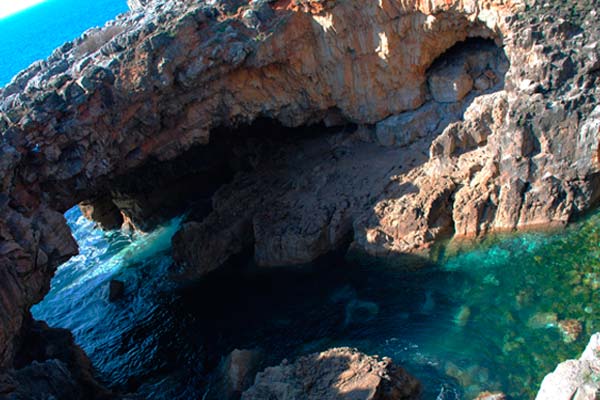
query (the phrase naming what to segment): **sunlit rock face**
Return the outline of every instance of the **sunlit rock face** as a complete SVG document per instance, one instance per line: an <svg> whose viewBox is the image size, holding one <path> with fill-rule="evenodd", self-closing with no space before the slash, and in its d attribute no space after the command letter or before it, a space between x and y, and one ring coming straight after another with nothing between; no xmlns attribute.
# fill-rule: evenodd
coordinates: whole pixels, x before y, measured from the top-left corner
<svg viewBox="0 0 600 400"><path fill-rule="evenodd" d="M127 3L130 9L130 10L134 11L141 10L151 2L148 0L127 0Z"/></svg>
<svg viewBox="0 0 600 400"><path fill-rule="evenodd" d="M292 363L285 362L278 366L268 368L257 375L254 385L244 392L241 397L244 400L277 399L277 400L303 398L310 400L321 399L326 400L344 398L350 399L381 400L411 400L420 398L421 387L419 382L400 367L394 365L389 358L380 359L376 357L371 357L349 348L335 348L324 352L305 356Z"/></svg>
<svg viewBox="0 0 600 400"><path fill-rule="evenodd" d="M579 359L575 360L568 360L559 364L555 370L544 378L535 400L563 400L572 399L591 400L596 399L600 390L600 385L598 381L598 376L600 368L600 361L599 357L600 345L600 334L596 333L591 338L587 346Z"/></svg>
<svg viewBox="0 0 600 400"><path fill-rule="evenodd" d="M175 240L175 256L188 275L197 276L217 268L231 256L250 247L259 265L275 265L307 262L350 241L353 249L378 256L427 251L441 236L474 237L491 232L562 224L593 206L597 199L599 109L595 104L599 57L592 2L527 6L515 1L329 1L222 2L158 1L136 10L61 47L47 60L33 65L0 91L0 278L0 366L9 367L20 344L19 333L28 309L43 298L56 267L78 251L61 214L75 204L102 201L114 227L122 222L140 231L164 201L172 213L189 204L173 202L182 192L174 188L199 188L192 196L209 197L211 206L184 226ZM358 130L309 140L280 131L281 152L247 151L247 138L237 136L219 143L223 133L254 122L260 117L285 128L321 123L327 127L353 124ZM490 57L462 55L464 62L446 59L445 52L468 38L490 39L505 50ZM226 156L197 156L193 175L174 186L178 159L214 145ZM248 160L249 168L219 167L222 161ZM252 141L261 145L263 135L254 131ZM115 189L119 182L127 182L125 191Z"/></svg>

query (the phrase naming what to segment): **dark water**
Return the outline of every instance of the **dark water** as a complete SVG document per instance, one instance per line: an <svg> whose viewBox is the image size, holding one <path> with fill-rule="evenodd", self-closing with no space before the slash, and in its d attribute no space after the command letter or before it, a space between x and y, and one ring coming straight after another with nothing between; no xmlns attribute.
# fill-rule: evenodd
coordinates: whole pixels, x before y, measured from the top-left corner
<svg viewBox="0 0 600 400"><path fill-rule="evenodd" d="M0 18L0 86L4 86L21 70L27 67L33 62L48 57L54 49L60 46L65 42L73 40L90 27L100 26L120 13L128 11L126 0L45 0L37 5L5 18ZM2 2L15 1L19 0L2 0Z"/></svg>
<svg viewBox="0 0 600 400"><path fill-rule="evenodd" d="M74 209L66 213L83 253L60 268L54 280L51 293L34 310L34 315L54 325L71 329L104 378L124 390L135 390L147 398L182 399L201 397L210 386L207 375L229 351L235 348L262 348L267 355L267 365L334 346L350 345L368 353L390 356L420 379L426 388L424 399L471 399L481 390L502 390L517 399L532 399L542 378L561 360L579 355L591 333L600 329L600 318L595 309L600 299L599 214L556 234L530 234L491 240L478 248L445 257L438 263L425 266L387 267L377 263L322 260L308 270L270 269L264 273L215 276L192 286L180 287L168 280L169 240L177 228L177 220L147 236L131 239L117 233L101 234ZM116 303L107 303L107 284L112 277L126 281L126 298ZM579 319L584 331L574 342L561 334L558 320Z"/></svg>

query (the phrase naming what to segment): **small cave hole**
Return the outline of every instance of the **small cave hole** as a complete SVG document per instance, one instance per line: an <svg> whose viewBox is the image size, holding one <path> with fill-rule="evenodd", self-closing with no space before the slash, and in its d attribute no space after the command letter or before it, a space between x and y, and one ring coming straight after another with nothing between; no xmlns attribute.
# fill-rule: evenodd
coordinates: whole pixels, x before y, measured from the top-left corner
<svg viewBox="0 0 600 400"><path fill-rule="evenodd" d="M473 37L457 43L436 58L431 64L426 73L429 94L435 101L446 103L460 101L472 94L485 94L500 90L504 87L504 78L509 66L509 62L502 48L498 46L494 40L477 37Z"/></svg>

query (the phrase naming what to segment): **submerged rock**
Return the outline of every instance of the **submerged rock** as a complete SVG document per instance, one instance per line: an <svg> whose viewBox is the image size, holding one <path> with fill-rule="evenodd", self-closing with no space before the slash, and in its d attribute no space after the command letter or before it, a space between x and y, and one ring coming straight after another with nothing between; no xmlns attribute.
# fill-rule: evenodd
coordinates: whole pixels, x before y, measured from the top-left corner
<svg viewBox="0 0 600 400"><path fill-rule="evenodd" d="M530 317L527 323L527 326L534 329L553 328L557 326L558 322L558 317L556 313L550 312L541 312L537 313Z"/></svg>
<svg viewBox="0 0 600 400"><path fill-rule="evenodd" d="M376 317L379 312L379 307L376 303L369 301L364 301L356 299L352 299L345 307L345 312L344 327L354 323L363 323L371 320Z"/></svg>
<svg viewBox="0 0 600 400"><path fill-rule="evenodd" d="M454 322L457 326L462 327L466 326L468 323L469 319L471 315L471 311L470 307L464 305L459 308L454 318Z"/></svg>
<svg viewBox="0 0 600 400"><path fill-rule="evenodd" d="M112 302L119 301L117 300L121 299L125 291L125 286L124 282L118 280L112 279L109 284L109 301Z"/></svg>
<svg viewBox="0 0 600 400"><path fill-rule="evenodd" d="M596 400L600 394L600 333L596 333L591 338L581 357L577 360L568 360L558 365L554 372L547 375L542 382L540 389L535 400Z"/></svg>
<svg viewBox="0 0 600 400"><path fill-rule="evenodd" d="M583 329L581 324L578 320L572 319L568 319L566 320L562 320L558 322L558 327L563 338L563 342L569 343L577 340Z"/></svg>
<svg viewBox="0 0 600 400"><path fill-rule="evenodd" d="M302 357L293 363L282 362L279 366L268 368L257 375L255 384L242 394L242 400L337 400L341 399L356 400L400 400L419 399L420 385L418 381L392 362L389 358L381 359L363 354L354 349L346 348L336 348L321 353L317 353Z"/></svg>
<svg viewBox="0 0 600 400"><path fill-rule="evenodd" d="M473 400L506 400L506 396L504 393L500 392L494 392L484 391L486 392L482 392Z"/></svg>

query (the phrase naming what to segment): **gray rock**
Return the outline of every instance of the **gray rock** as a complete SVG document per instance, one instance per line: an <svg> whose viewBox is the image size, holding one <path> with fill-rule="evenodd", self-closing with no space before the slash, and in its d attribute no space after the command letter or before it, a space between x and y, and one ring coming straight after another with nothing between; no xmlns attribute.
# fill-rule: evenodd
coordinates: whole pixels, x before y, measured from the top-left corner
<svg viewBox="0 0 600 400"><path fill-rule="evenodd" d="M269 368L258 374L254 385L242 394L242 400L338 400L342 399L355 400L415 400L420 398L420 383L401 368L393 364L389 358L381 359L363 354L354 349L346 348L335 348L321 353L317 353L302 357L290 364L285 360L278 366Z"/></svg>
<svg viewBox="0 0 600 400"><path fill-rule="evenodd" d="M581 357L577 360L568 360L558 365L554 372L547 375L542 382L540 389L535 400L596 400L600 394L600 333L596 333L591 338Z"/></svg>
<svg viewBox="0 0 600 400"><path fill-rule="evenodd" d="M417 140L430 134L436 130L440 121L439 108L437 104L433 103L429 103L416 110L389 117L376 124L376 136L379 143L384 146L394 146L404 147L413 143Z"/></svg>
<svg viewBox="0 0 600 400"><path fill-rule="evenodd" d="M127 0L127 3L130 9L130 10L135 11L143 10L152 0Z"/></svg>
<svg viewBox="0 0 600 400"><path fill-rule="evenodd" d="M434 70L428 78L428 83L430 92L434 100L444 103L456 102L462 100L473 88L473 78L468 74L463 65L454 65Z"/></svg>

